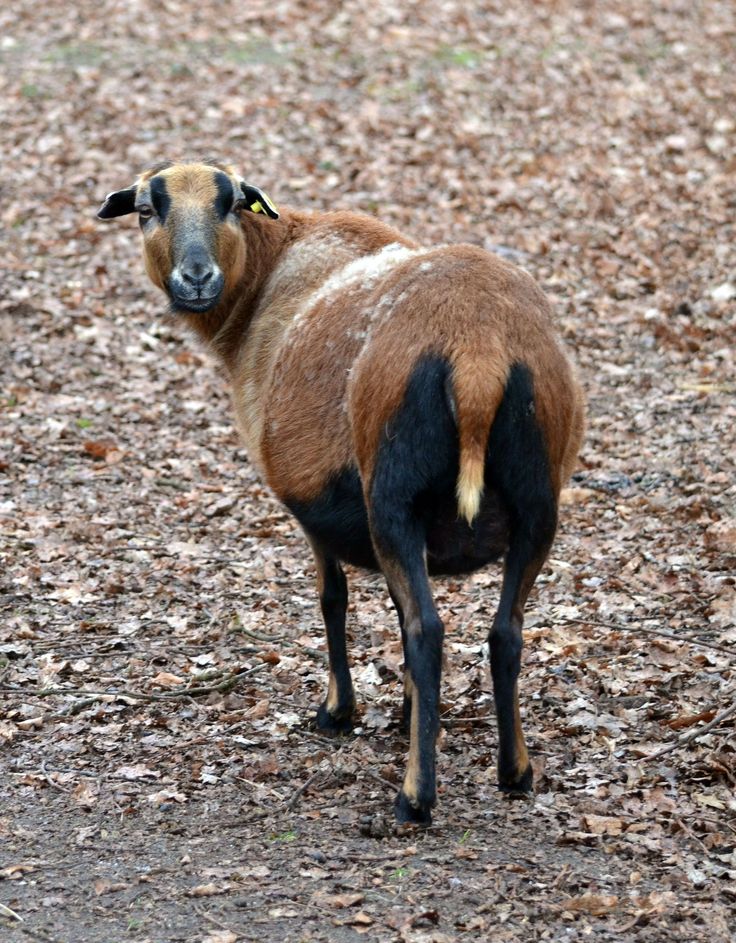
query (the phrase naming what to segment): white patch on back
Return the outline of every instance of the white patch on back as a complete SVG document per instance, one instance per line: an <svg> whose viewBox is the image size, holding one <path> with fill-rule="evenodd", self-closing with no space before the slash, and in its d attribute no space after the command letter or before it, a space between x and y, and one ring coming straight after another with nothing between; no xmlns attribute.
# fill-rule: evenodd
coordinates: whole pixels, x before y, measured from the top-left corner
<svg viewBox="0 0 736 943"><path fill-rule="evenodd" d="M358 288L362 290L371 289L380 278L399 265L409 260L426 254L432 250L425 248L412 249L397 243L392 243L383 247L376 253L357 258L330 275L322 285L306 299L295 315L292 324L295 328L301 319L321 301L353 288Z"/></svg>
<svg viewBox="0 0 736 943"><path fill-rule="evenodd" d="M300 285L307 274L324 268L326 259L338 254L344 254L350 248L344 239L331 233L325 233L316 237L304 239L297 242L287 250L267 280L259 306L259 310L265 309L285 291L288 295L294 291L294 285Z"/></svg>

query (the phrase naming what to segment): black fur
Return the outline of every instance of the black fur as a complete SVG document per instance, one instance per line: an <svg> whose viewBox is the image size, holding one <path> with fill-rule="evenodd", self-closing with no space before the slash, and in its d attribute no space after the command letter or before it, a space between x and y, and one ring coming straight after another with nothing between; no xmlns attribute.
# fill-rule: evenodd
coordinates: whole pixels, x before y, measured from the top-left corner
<svg viewBox="0 0 736 943"><path fill-rule="evenodd" d="M332 555L345 562L377 571L378 567L371 541L361 481L357 471L354 467L350 467L333 479L318 498L310 502L287 500L286 504L308 534Z"/></svg>
<svg viewBox="0 0 736 943"><path fill-rule="evenodd" d="M321 601L329 640L331 667L338 686L338 710L329 715L323 703L317 722L327 729L347 729L352 711L352 690L344 645L344 610L348 601L337 559L375 570L378 556L403 574L401 582L408 587L415 621L408 626L397 598L397 585L390 589L400 615L406 667L412 674L414 698L403 706L407 723L413 710L418 711L417 797L400 792L394 809L399 820L428 824L435 799L435 741L439 726L439 690L444 629L433 602L426 574L459 573L473 570L506 553L502 595L489 637L499 733L498 773L501 788L512 793L531 791L532 773L528 763L522 770L515 721L516 685L520 668L523 603L554 538L557 510L544 437L536 420L533 375L523 363L511 367L500 406L489 431L484 492L480 511L472 526L458 519L455 489L459 470L459 441L452 399L451 367L442 357L426 357L418 363L410 379L402 405L389 424L379 446L367 512L358 471L350 467L333 479L318 498L310 502L286 502L314 543L333 559Z"/></svg>
<svg viewBox="0 0 736 943"><path fill-rule="evenodd" d="M219 170L215 175L215 180L217 187L217 196L215 200L215 209L219 218L224 220L228 215L232 209L234 202L234 191L232 183L228 175Z"/></svg>
<svg viewBox="0 0 736 943"><path fill-rule="evenodd" d="M428 825L436 796L435 779L435 742L439 727L439 695L444 627L435 608L428 582L424 556L430 528L438 522L437 509L454 494L458 463L458 439L456 426L447 392L450 367L444 359L429 357L419 362L410 379L402 405L389 424L378 451L370 497L370 517L372 534L380 557L401 574L400 584L407 587L414 616L408 619L405 600L402 633L405 649L405 667L411 674L413 685L411 712L418 735L416 780L417 794L411 797L400 791L394 808L398 820ZM394 597L401 598L398 584L391 587Z"/></svg>
<svg viewBox="0 0 736 943"><path fill-rule="evenodd" d="M493 683L499 733L498 775L500 788L512 794L532 791L532 768L519 769L516 747L515 714L516 686L521 664L523 610L526 596L547 554L555 532L557 520L557 503L551 480L546 444L535 415L533 376L524 364L515 364L510 371L503 399L491 429L488 448L488 478L498 491L509 515L510 537L500 601L489 637Z"/></svg>
<svg viewBox="0 0 736 943"><path fill-rule="evenodd" d="M152 204L161 223L165 224L171 205L171 199L168 193L165 179L160 176L154 176L150 182L150 191Z"/></svg>
<svg viewBox="0 0 736 943"><path fill-rule="evenodd" d="M317 726L325 732L334 733L348 733L352 728L352 719L355 706L355 701L347 658L345 624L348 601L347 584L344 573L338 561L333 557L322 554L324 579L320 602L327 635L330 669L335 681L337 692L337 704L332 710L328 710L326 699L320 707L317 716Z"/></svg>
<svg viewBox="0 0 736 943"><path fill-rule="evenodd" d="M114 218L134 212L137 188L134 186L129 188L108 194L103 204L97 214L97 218L104 219Z"/></svg>

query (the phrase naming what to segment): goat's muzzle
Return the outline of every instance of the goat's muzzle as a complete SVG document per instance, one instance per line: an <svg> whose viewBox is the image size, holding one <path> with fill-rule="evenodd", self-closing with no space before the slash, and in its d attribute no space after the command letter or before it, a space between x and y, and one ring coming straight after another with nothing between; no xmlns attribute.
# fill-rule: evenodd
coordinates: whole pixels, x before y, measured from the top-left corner
<svg viewBox="0 0 736 943"><path fill-rule="evenodd" d="M222 293L225 279L222 272L217 265L208 260L186 258L172 270L168 283L168 292L174 309L183 312L205 312L216 306Z"/></svg>

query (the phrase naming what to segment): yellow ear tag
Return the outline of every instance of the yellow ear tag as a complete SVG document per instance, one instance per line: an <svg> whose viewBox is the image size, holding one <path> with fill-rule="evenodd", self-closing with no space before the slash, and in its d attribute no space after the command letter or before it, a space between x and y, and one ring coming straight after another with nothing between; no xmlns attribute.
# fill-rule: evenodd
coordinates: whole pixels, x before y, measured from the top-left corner
<svg viewBox="0 0 736 943"><path fill-rule="evenodd" d="M256 201L250 205L251 212L257 213L261 212L262 213L266 213L260 201Z"/></svg>

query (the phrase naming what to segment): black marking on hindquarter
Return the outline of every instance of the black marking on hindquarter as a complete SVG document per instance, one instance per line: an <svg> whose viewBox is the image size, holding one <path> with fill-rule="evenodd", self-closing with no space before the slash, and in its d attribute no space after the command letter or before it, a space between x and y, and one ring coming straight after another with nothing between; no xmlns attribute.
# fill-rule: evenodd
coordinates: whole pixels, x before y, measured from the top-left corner
<svg viewBox="0 0 736 943"><path fill-rule="evenodd" d="M456 487L459 471L459 440L452 394L452 368L444 358L428 356L419 361L412 374L401 407L390 423L390 432L382 441L376 466L381 468L382 487L373 489L372 502L381 502L383 491L409 502L426 539L428 572L432 575L445 575L471 572L497 559L506 550L508 534L508 518L497 491L487 481L479 512L472 525L458 516Z"/></svg>
<svg viewBox="0 0 736 943"><path fill-rule="evenodd" d="M393 493L394 483L409 502L426 539L428 572L433 576L471 572L497 559L506 549L508 538L508 515L487 469L486 486L479 513L471 526L458 516L456 486L459 469L458 433L451 398L451 368L444 359L427 357L419 362L409 382L403 402L390 424L390 433L383 438L379 450L377 465L385 466L384 487ZM342 562L378 570L370 536L361 480L356 469L350 466L333 478L317 498L309 502L289 500L285 502L305 530ZM381 488L374 489L373 501L382 501ZM391 459L384 454L391 443Z"/></svg>
<svg viewBox="0 0 736 943"><path fill-rule="evenodd" d="M537 552L549 545L554 534L557 517L557 503L552 484L546 443L536 415L533 376L526 364L516 362L510 369L503 397L490 431L487 450L486 473L486 485L498 492L509 514L510 526L517 540L521 539Z"/></svg>
<svg viewBox="0 0 736 943"><path fill-rule="evenodd" d="M169 195L165 179L160 176L154 176L150 182L150 189L151 201L161 223L165 223L171 206L171 199Z"/></svg>
<svg viewBox="0 0 736 943"><path fill-rule="evenodd" d="M218 171L215 175L215 181L217 188L217 195L215 201L215 209L219 218L224 220L228 215L232 209L234 201L234 192L232 183L229 177L223 171Z"/></svg>
<svg viewBox="0 0 736 943"><path fill-rule="evenodd" d="M286 500L285 504L295 516L305 531L332 555L345 562L377 571L378 567L371 541L361 481L356 468L350 466L333 478L317 498L308 502Z"/></svg>
<svg viewBox="0 0 736 943"><path fill-rule="evenodd" d="M512 794L532 791L532 768L518 750L523 741L516 705L518 695L516 687L521 665L523 607L527 594L551 545L557 522L557 498L552 484L546 441L536 416L533 375L526 365L515 362L509 373L503 399L492 426L488 447L487 478L500 494L509 513L510 535L500 602L489 638L491 666L499 734L498 773L500 788Z"/></svg>

